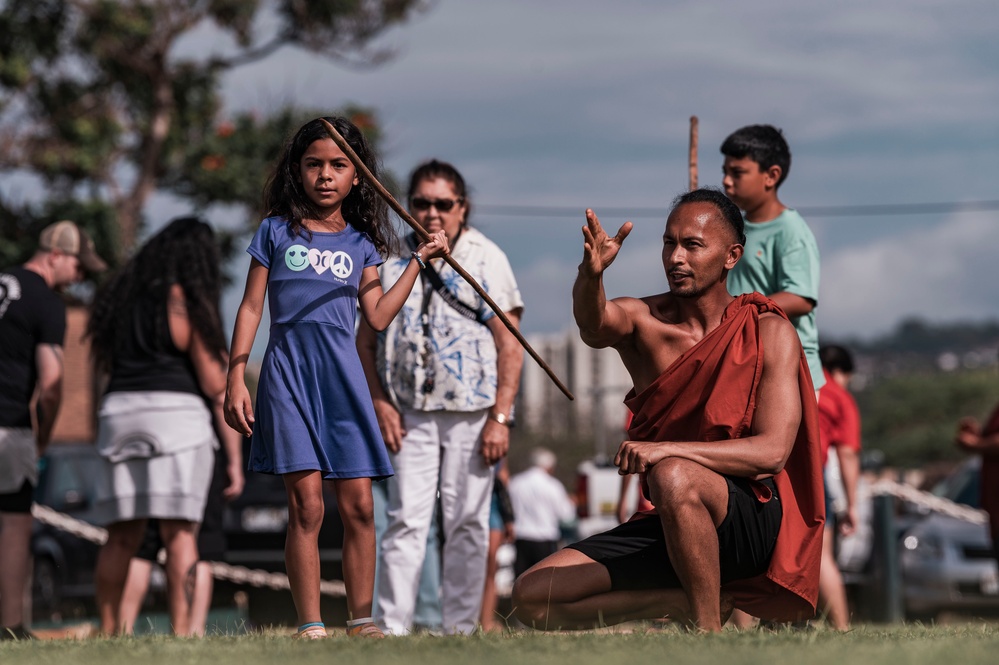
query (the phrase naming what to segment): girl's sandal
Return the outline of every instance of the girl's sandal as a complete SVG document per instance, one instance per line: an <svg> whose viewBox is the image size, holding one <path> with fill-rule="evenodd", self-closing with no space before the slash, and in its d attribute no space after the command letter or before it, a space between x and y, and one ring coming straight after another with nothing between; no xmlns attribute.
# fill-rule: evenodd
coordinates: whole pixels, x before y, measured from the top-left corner
<svg viewBox="0 0 999 665"><path fill-rule="evenodd" d="M307 639L309 640L324 639L328 637L325 627L321 625L313 625L305 627L293 635L294 639Z"/></svg>
<svg viewBox="0 0 999 665"><path fill-rule="evenodd" d="M348 636L353 637L360 637L376 639L380 639L385 638L384 633L379 629L377 625L372 622L349 627L347 631Z"/></svg>

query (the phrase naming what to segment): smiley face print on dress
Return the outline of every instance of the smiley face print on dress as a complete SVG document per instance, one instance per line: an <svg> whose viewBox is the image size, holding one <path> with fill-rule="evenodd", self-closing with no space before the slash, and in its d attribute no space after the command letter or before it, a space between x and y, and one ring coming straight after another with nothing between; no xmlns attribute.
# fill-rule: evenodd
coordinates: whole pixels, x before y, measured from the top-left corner
<svg viewBox="0 0 999 665"><path fill-rule="evenodd" d="M291 270L297 272L303 270L309 266L308 248L299 244L290 247L286 252L285 258L287 267Z"/></svg>

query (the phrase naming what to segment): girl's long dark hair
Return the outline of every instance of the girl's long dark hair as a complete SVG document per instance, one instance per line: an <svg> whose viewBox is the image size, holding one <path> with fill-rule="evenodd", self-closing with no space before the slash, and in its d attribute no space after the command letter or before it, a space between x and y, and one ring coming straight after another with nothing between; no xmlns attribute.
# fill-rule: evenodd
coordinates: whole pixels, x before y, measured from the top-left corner
<svg viewBox="0 0 999 665"><path fill-rule="evenodd" d="M115 351L132 332L133 318L138 310L136 306L140 298L150 298L158 305L154 308L157 330L166 325L168 292L173 284L179 284L183 290L190 324L201 337L207 347L221 362L226 356L226 342L219 309L222 282L220 252L213 229L198 217L182 217L174 220L145 243L138 252L97 292L92 305L86 334L91 340L91 353L99 370L110 371Z"/></svg>
<svg viewBox="0 0 999 665"><path fill-rule="evenodd" d="M322 216L306 195L295 170L308 147L317 140L328 139L329 134L319 118L304 124L286 144L282 155L265 187L264 198L265 216L283 216L296 236L303 231L302 223L303 219L316 219ZM395 252L398 244L397 235L389 220L387 206L372 186L359 174L360 184L352 187L342 204L342 213L346 222L369 237L382 257ZM375 177L379 177L377 159L361 131L351 121L341 117L324 117L326 121L333 125Z"/></svg>

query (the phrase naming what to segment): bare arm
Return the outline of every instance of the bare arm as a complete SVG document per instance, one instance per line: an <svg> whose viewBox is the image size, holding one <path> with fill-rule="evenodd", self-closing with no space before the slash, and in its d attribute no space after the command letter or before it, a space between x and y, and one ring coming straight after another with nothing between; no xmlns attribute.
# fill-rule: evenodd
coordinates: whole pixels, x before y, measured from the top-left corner
<svg viewBox="0 0 999 665"><path fill-rule="evenodd" d="M380 430L387 448L393 453L397 453L401 450L402 440L406 433L402 416L391 400L383 385L377 371L377 333L362 319L359 326L356 342L359 358L368 384Z"/></svg>
<svg viewBox="0 0 999 665"><path fill-rule="evenodd" d="M811 299L787 292L776 292L767 296L776 303L784 312L790 318L804 316L811 312L815 306L815 302Z"/></svg>
<svg viewBox="0 0 999 665"><path fill-rule="evenodd" d="M186 352L191 360L200 389L211 407L214 423L221 425L225 423L223 408L226 389L226 362L206 347L200 334L191 326L183 292L180 286L175 284L171 288L167 302L168 321L172 339L177 348ZM226 499L236 498L242 491L244 481L241 444L238 433L228 427L220 426L215 428L227 455L227 473L230 483L222 492Z"/></svg>
<svg viewBox="0 0 999 665"><path fill-rule="evenodd" d="M384 331L401 309L409 295L420 272L420 266L414 257L409 263L395 284L387 291L383 291L378 272L376 267L370 266L364 269L359 286L358 296L360 309L365 322L376 331ZM449 252L446 236L442 230L432 235L430 243L421 243L416 252L424 263L434 257L443 255Z"/></svg>
<svg viewBox="0 0 999 665"><path fill-rule="evenodd" d="M587 225L582 229L584 240L584 253L573 289L573 313L583 342L592 347L604 348L618 343L633 330L633 325L626 311L615 302L606 300L602 278L603 272L610 266L620 249L621 245L632 229L632 222L626 222L620 229L617 235L612 238L606 234L592 210L587 209L586 214Z"/></svg>
<svg viewBox="0 0 999 665"><path fill-rule="evenodd" d="M495 413L504 416L510 416L518 389L523 362L523 350L515 336L510 332L498 317L494 316L487 320L486 324L492 333L497 350L497 391L495 403L491 410ZM487 418L482 434L482 445L481 452L486 463L490 465L496 463L507 454L509 447L509 427ZM521 310L517 309L506 313L511 323L519 329Z"/></svg>
<svg viewBox="0 0 999 665"><path fill-rule="evenodd" d="M224 426L215 428L227 456L227 470L228 484L223 490L223 497L228 501L242 494L245 480L242 463L242 448L241 437L237 431L225 425L225 415L224 411L227 381L226 363L215 356L204 344L201 337L196 331L192 330L189 352L202 392L207 398L212 410L214 422Z"/></svg>
<svg viewBox="0 0 999 665"><path fill-rule="evenodd" d="M955 443L969 453L988 454L999 454L999 430L989 435L982 435L981 427L976 419L968 417L960 420L958 431L955 437Z"/></svg>
<svg viewBox="0 0 999 665"><path fill-rule="evenodd" d="M860 473L860 458L858 452L845 446L837 446L836 450L839 463L841 476L847 503L847 512L838 522L840 531L843 535L850 535L855 531L859 520L857 512L857 490Z"/></svg>
<svg viewBox="0 0 999 665"><path fill-rule="evenodd" d="M64 369L62 346L55 344L39 344L35 350L35 357L37 377L35 399L36 440L39 454L42 454L50 441L52 432L62 399L62 384Z"/></svg>
<svg viewBox="0 0 999 665"><path fill-rule="evenodd" d="M794 445L801 418L801 406L798 380L800 343L793 327L783 318L765 315L759 320L764 349L762 372L757 395L757 407L750 437L723 442L648 442L626 441L622 443L614 461L621 473L641 473L666 457L679 457L694 461L720 474L751 478L771 476L781 471Z"/></svg>
<svg viewBox="0 0 999 665"><path fill-rule="evenodd" d="M252 424L254 420L250 396L245 384L245 369L253 343L262 315L269 270L256 259L252 259L248 273L243 298L238 310L231 343L224 408L225 422L236 431L248 437L252 432Z"/></svg>

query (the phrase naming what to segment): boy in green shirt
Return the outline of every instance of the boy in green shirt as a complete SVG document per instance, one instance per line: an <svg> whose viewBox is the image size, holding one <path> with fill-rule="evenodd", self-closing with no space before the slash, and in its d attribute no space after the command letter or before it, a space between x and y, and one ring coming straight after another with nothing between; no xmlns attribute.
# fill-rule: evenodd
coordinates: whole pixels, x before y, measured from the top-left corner
<svg viewBox="0 0 999 665"><path fill-rule="evenodd" d="M743 258L729 274L727 283L730 294L735 295L757 291L767 296L783 309L797 330L808 364L816 396L825 381L818 353L818 337L815 316L819 285L819 253L814 236L802 217L795 210L782 205L777 190L789 172L791 157L788 145L780 130L768 125L750 125L733 132L720 147L724 156L723 185L726 195L744 212L746 240Z"/></svg>

